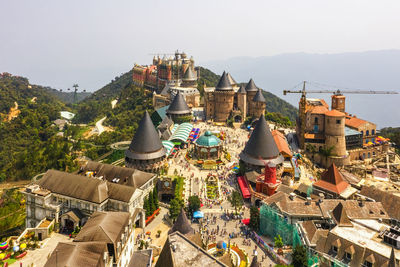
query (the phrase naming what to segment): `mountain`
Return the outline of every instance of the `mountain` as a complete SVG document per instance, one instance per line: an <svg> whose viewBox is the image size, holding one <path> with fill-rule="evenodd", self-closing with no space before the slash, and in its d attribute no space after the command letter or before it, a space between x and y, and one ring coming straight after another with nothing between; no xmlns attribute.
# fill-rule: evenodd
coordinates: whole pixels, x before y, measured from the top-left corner
<svg viewBox="0 0 400 267"><path fill-rule="evenodd" d="M49 93L53 95L59 100L67 104L71 104L74 103L75 99L74 98L74 92L62 92L56 89L55 89L48 87L43 88L46 89ZM91 95L91 93L87 92L77 92L76 98L76 102L79 102L83 100L87 97Z"/></svg>
<svg viewBox="0 0 400 267"><path fill-rule="evenodd" d="M378 90L399 90L400 78L398 71L400 67L400 50L388 50L384 51L372 51L356 53L328 54L313 54L301 53L287 54L265 57L241 57L201 63L215 72L220 73L224 70L229 71L236 80L247 81L252 77L258 86L280 97L297 107L300 96L296 94L282 96L283 89L301 89L301 81L310 81L315 83L307 85L307 89L341 89ZM346 107L348 112L362 118L376 123L379 128L390 126L400 126L400 110L397 106L400 101L400 95L364 95L348 94L346 100ZM314 98L323 98L330 104L330 94L308 94Z"/></svg>
<svg viewBox="0 0 400 267"><path fill-rule="evenodd" d="M21 77L3 73L0 77L0 113L2 114L0 122L0 181L9 180L29 179L38 173L43 172L50 168L65 170L73 166L73 157L70 152L72 145L69 141L64 138L56 136L58 129L54 126L52 122L60 117L60 111L65 109L65 105L57 99L41 86L29 84L28 79Z"/></svg>
<svg viewBox="0 0 400 267"><path fill-rule="evenodd" d="M107 112L111 111L111 101L115 99L120 97L120 94L123 89L131 85L132 85L132 76L133 72L130 71L119 76L114 79L109 83L86 98L78 104L77 112L73 122L80 123L88 123L93 121L97 118L103 117Z"/></svg>

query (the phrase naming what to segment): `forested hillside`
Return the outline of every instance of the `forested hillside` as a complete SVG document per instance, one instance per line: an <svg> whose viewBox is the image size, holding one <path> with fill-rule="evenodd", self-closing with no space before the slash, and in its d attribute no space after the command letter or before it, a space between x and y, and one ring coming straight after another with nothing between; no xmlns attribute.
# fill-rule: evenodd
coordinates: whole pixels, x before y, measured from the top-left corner
<svg viewBox="0 0 400 267"><path fill-rule="evenodd" d="M0 112L4 114L8 113L11 107L14 107L14 102L18 102L18 109L20 113L10 121L6 120L5 114L0 121L0 180L6 180L29 179L33 176L50 168L54 168L64 170L72 166L73 161L70 151L72 145L64 138L56 137L57 129L52 125L52 121L59 117L59 112L64 108L64 104L59 101L40 86L30 85L28 79L20 77L8 75L2 75L0 78Z"/></svg>
<svg viewBox="0 0 400 267"><path fill-rule="evenodd" d="M129 87L132 83L132 71L130 71L118 77L117 77L108 84L103 87L79 103L77 108L76 115L74 119L74 123L88 123L98 118L105 116L105 114L111 110L111 104L110 104L113 99L119 98L120 94L124 88Z"/></svg>
<svg viewBox="0 0 400 267"><path fill-rule="evenodd" d="M48 87L45 87L45 88L49 93L53 95L59 100L67 104L71 104L74 103L74 92L68 91L59 91L59 90ZM83 100L87 97L91 95L91 93L87 92L77 92L77 97L76 101L79 102Z"/></svg>

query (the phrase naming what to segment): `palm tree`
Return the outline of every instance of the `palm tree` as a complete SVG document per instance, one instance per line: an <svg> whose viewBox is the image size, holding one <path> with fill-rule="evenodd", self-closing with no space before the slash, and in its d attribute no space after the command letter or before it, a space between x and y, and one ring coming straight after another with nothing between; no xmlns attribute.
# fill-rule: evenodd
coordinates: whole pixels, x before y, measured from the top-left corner
<svg viewBox="0 0 400 267"><path fill-rule="evenodd" d="M318 152L318 154L319 154L324 157L325 161L325 165L327 163L327 159L332 156L334 156L333 149L334 151L335 146L330 146L332 147L328 147L322 148L322 146Z"/></svg>

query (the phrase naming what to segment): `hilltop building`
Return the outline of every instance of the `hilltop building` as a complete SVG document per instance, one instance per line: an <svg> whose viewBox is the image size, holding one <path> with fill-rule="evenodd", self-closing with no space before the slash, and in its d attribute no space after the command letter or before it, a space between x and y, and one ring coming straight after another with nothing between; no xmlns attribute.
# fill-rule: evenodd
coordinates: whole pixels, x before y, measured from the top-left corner
<svg viewBox="0 0 400 267"><path fill-rule="evenodd" d="M56 247L45 264L46 267L55 266L101 266L105 267L112 266L127 266L133 254L134 248L134 226L129 213L125 212L100 212L98 211L93 214L82 228L76 237L73 242L66 243L62 242L58 243Z"/></svg>
<svg viewBox="0 0 400 267"><path fill-rule="evenodd" d="M388 146L384 142L377 144L376 128L375 124L360 119L355 116L345 112L345 96L341 95L332 95L332 101L331 110L326 102L321 99L306 98L305 92L303 93L299 103L299 118L297 122L297 131L300 147L308 152L313 160L324 166L329 166L333 163L338 166L348 165L350 161L370 158L382 154L388 150ZM329 149L330 153L321 153L328 151ZM321 154L328 154L322 157Z"/></svg>
<svg viewBox="0 0 400 267"><path fill-rule="evenodd" d="M274 194L281 181L277 180L277 173L282 175L282 170L281 166L284 160L283 156L281 155L263 114L262 114L258 120L248 142L247 142L245 147L239 156L240 160L244 162L246 167L257 171L264 168L264 174L257 178L256 187L256 191L270 196Z"/></svg>
<svg viewBox="0 0 400 267"><path fill-rule="evenodd" d="M165 161L166 157L166 150L163 145L160 139L159 134L153 124L149 115L147 110L139 123L139 125L133 138L128 150L125 151L125 157L126 167L133 168L145 171L152 171L156 172L161 169Z"/></svg>
<svg viewBox="0 0 400 267"><path fill-rule="evenodd" d="M26 227L35 227L39 222L45 218L54 219L62 228L69 229L73 229L77 226L83 225L89 216L96 211L122 211L130 213L134 223L138 226L144 227L145 215L144 210L142 209L144 197L154 188L156 175L149 173L142 172L138 170L93 162L88 162L81 170L78 174L74 174L53 170L48 170L42 178L33 184L26 187L23 192L26 196Z"/></svg>
<svg viewBox="0 0 400 267"><path fill-rule="evenodd" d="M192 112L190 108L188 106L183 95L179 92L178 92L169 106L166 111L166 115L170 117L175 123L190 122L192 119Z"/></svg>
<svg viewBox="0 0 400 267"><path fill-rule="evenodd" d="M212 120L215 122L225 122L231 118L235 122L243 122L248 116L256 118L265 113L266 102L261 90L257 87L251 78L245 87L238 87L236 83L230 75L224 71L218 83L215 88L204 88L204 109L206 120Z"/></svg>

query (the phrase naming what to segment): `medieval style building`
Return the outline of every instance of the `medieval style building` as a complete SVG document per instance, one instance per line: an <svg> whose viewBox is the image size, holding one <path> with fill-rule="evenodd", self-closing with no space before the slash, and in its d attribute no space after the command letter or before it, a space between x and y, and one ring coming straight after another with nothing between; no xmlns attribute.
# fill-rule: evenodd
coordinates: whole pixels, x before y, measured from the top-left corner
<svg viewBox="0 0 400 267"><path fill-rule="evenodd" d="M215 88L204 88L204 109L206 120L212 120L215 122L225 122L229 119L232 119L236 122L243 122L248 116L256 118L265 113L266 102L261 90L257 87L252 79L251 79L245 87L238 87L229 73L224 72Z"/></svg>
<svg viewBox="0 0 400 267"><path fill-rule="evenodd" d="M139 125L130 145L128 150L125 151L125 158L126 166L130 168L134 168L145 171L157 171L161 169L164 162L166 158L166 151L161 141L158 133L155 127L152 122L150 117L147 110L139 123Z"/></svg>

